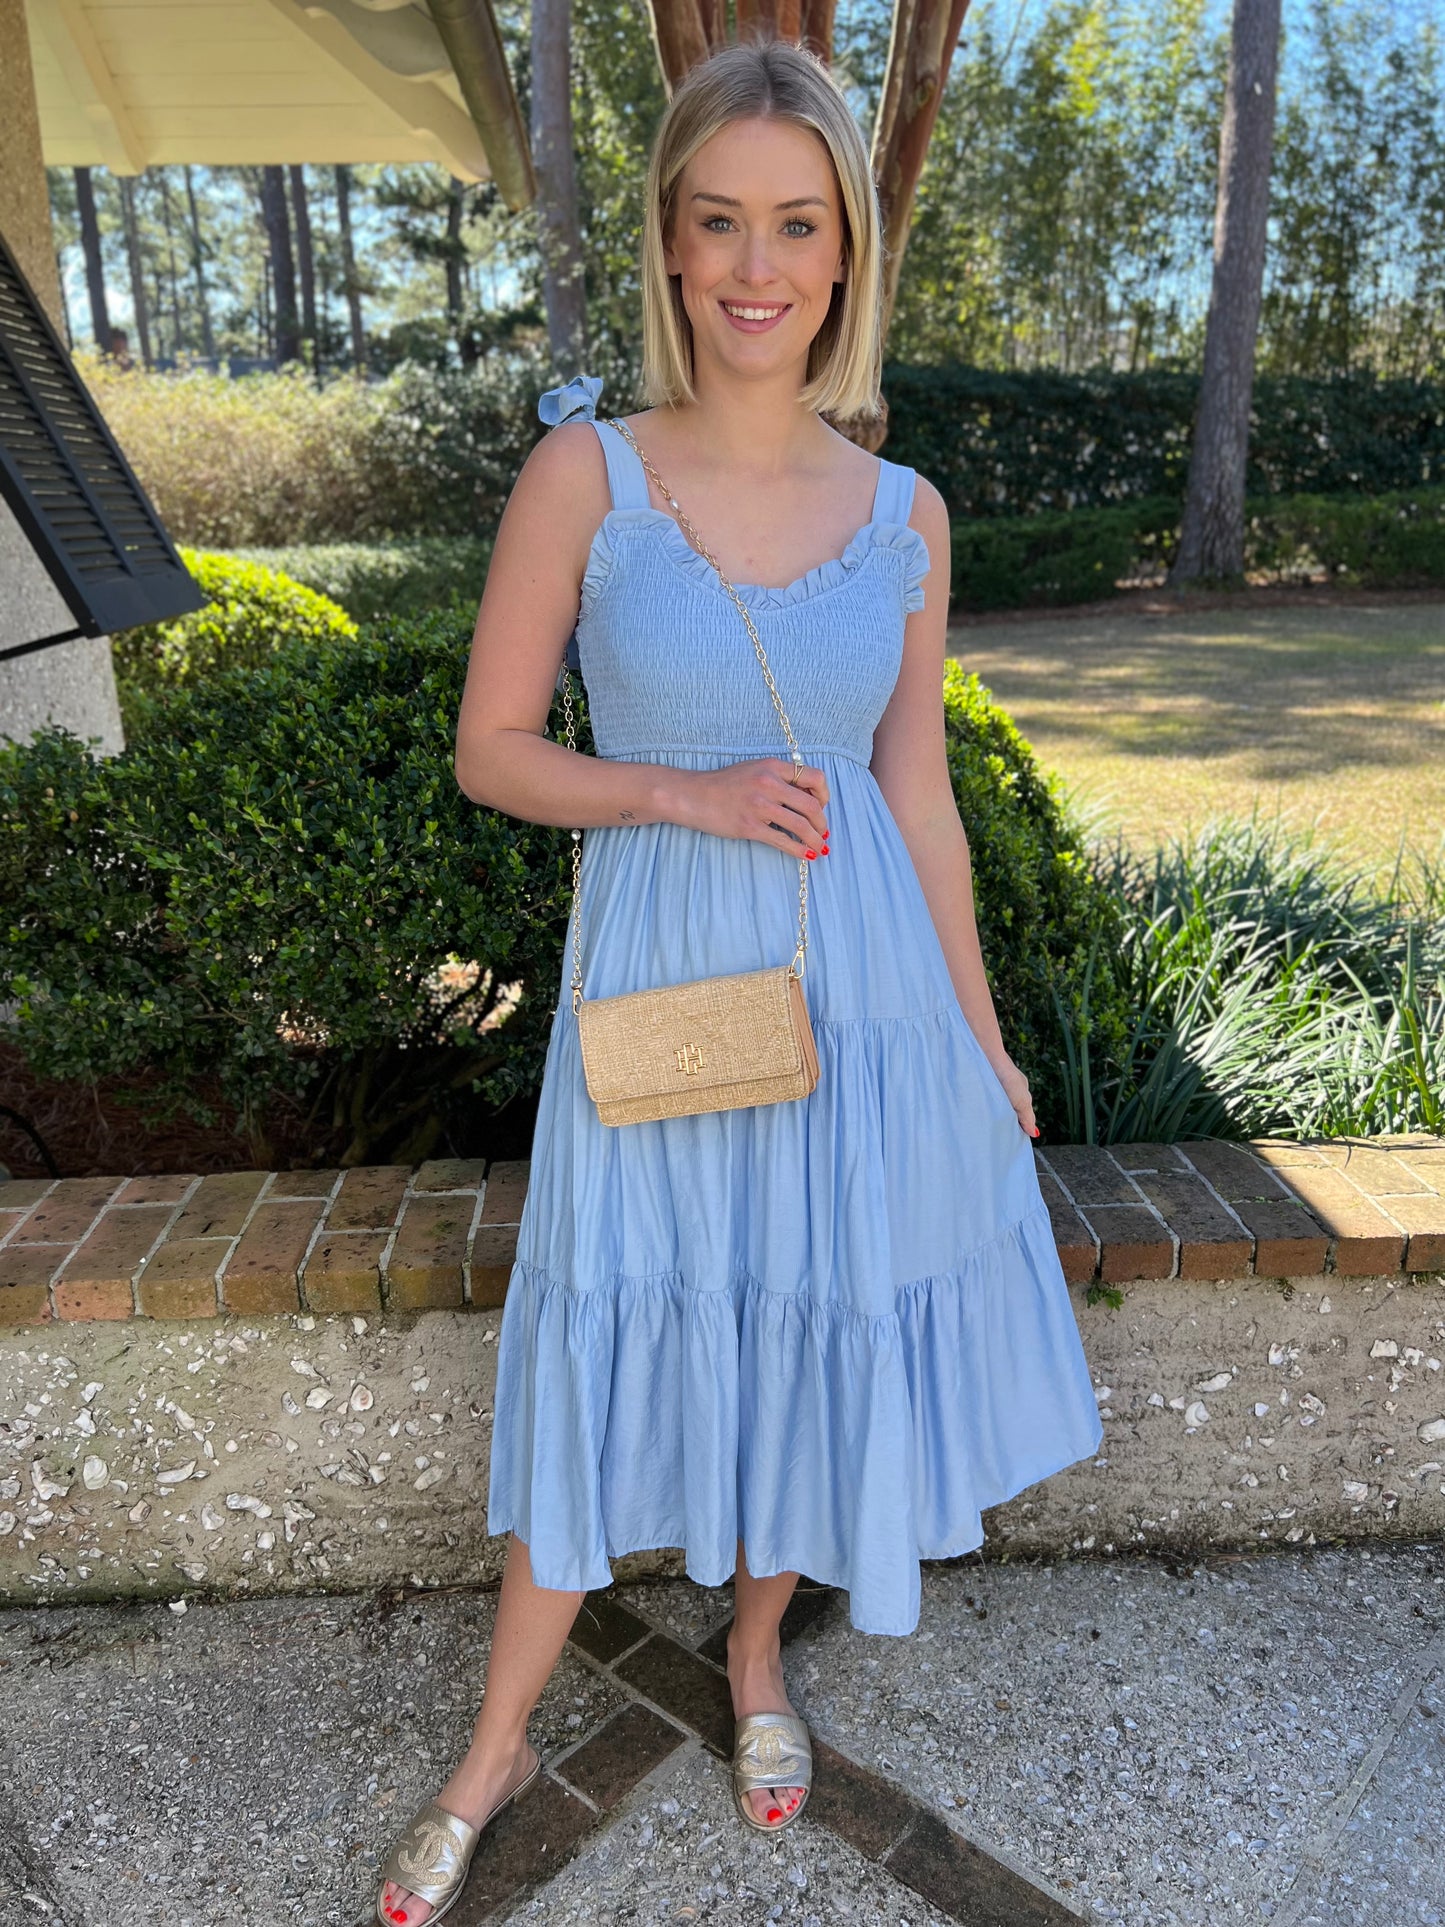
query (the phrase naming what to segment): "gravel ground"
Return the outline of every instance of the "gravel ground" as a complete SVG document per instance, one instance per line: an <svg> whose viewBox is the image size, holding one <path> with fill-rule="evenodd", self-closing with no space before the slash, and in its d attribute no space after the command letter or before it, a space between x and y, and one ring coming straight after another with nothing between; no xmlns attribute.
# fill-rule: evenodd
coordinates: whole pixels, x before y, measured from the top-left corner
<svg viewBox="0 0 1445 1927"><path fill-rule="evenodd" d="M786 1649L788 1692L819 1737L910 1794L972 1840L1054 1885L1085 1919L1144 1927L1270 1921L1277 1927L1442 1927L1445 1911L1445 1546L1405 1546L1214 1557L1189 1568L1138 1558L1037 1565L972 1560L926 1572L921 1626L908 1640L854 1633L839 1599ZM378 1864L403 1817L440 1785L466 1744L483 1678L495 1595L462 1590L240 1600L221 1604L26 1607L0 1616L0 1927L278 1927L355 1927L368 1916ZM945 1916L814 1820L774 1842L741 1831L721 1762L685 1741L582 1844L578 1855L504 1917L525 1923L662 1922L939 1927ZM623 1706L623 1687L568 1650L535 1715L530 1733L551 1761ZM692 1643L722 1623L728 1596L672 1580L617 1588L621 1603Z"/></svg>

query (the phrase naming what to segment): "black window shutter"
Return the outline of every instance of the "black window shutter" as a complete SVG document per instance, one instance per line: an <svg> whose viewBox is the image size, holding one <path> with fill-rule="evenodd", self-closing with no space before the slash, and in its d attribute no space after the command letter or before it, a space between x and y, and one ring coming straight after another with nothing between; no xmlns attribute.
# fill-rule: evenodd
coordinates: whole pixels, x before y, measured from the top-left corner
<svg viewBox="0 0 1445 1927"><path fill-rule="evenodd" d="M201 607L206 598L190 576L7 244L0 234L0 492L74 615L77 636L97 636L145 622L167 619ZM23 644L0 654L15 655L37 645Z"/></svg>

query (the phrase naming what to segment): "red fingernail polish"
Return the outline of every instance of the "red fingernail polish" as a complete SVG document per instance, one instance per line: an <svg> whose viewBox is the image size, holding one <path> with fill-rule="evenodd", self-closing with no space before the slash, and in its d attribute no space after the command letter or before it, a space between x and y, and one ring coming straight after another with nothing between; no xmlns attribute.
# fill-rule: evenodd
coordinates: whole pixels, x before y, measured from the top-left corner
<svg viewBox="0 0 1445 1927"><path fill-rule="evenodd" d="M805 856L810 859L816 858L817 852L810 849L805 851Z"/></svg>

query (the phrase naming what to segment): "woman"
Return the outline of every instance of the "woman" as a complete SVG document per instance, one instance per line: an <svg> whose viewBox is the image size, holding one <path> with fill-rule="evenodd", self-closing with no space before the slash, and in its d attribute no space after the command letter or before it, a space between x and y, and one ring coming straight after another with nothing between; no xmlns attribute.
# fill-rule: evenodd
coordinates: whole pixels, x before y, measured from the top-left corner
<svg viewBox="0 0 1445 1927"><path fill-rule="evenodd" d="M1098 1449L1102 1429L1028 1140L1036 1131L1028 1084L1001 1040L974 926L968 849L946 768L941 690L949 580L949 519L934 487L841 436L821 416L877 412L880 365L880 221L864 143L827 68L793 44L761 41L723 49L687 76L664 113L649 167L642 265L645 411L625 419L637 446L593 411L601 383L584 375L541 398L553 431L528 456L502 518L476 629L456 742L457 780L477 802L538 823L587 827L579 909L589 998L785 962L797 933L799 856L808 861L806 986L820 1075L806 1098L616 1126L602 1123L584 1081L566 954L539 1104L531 1174L500 1337L487 1525L511 1534L482 1704L468 1754L387 1860L377 1917L415 1927L455 1899L482 1824L540 1768L524 1731L587 1589L608 1585L612 1555L680 1543L692 1578L713 1587L736 1575L727 1669L739 1729L733 1792L742 1819L771 1832L799 1817L812 1776L807 1729L787 1700L778 1624L800 1571L847 1590L855 1628L902 1636L918 1622L920 1557L952 1557L981 1544L980 1510ZM599 754L584 759L543 734L573 624ZM751 611L805 762L796 770L744 619L713 567L680 527L677 503Z"/></svg>

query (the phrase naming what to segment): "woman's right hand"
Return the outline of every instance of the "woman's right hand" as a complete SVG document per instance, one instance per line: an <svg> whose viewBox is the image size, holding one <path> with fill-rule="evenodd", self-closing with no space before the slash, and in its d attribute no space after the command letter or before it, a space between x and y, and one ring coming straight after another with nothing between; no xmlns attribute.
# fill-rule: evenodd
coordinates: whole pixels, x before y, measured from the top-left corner
<svg viewBox="0 0 1445 1927"><path fill-rule="evenodd" d="M793 856L826 854L828 782L823 770L804 764L796 772L790 759L770 757L742 761L714 770L690 772L686 792L688 825L721 836L759 841Z"/></svg>

